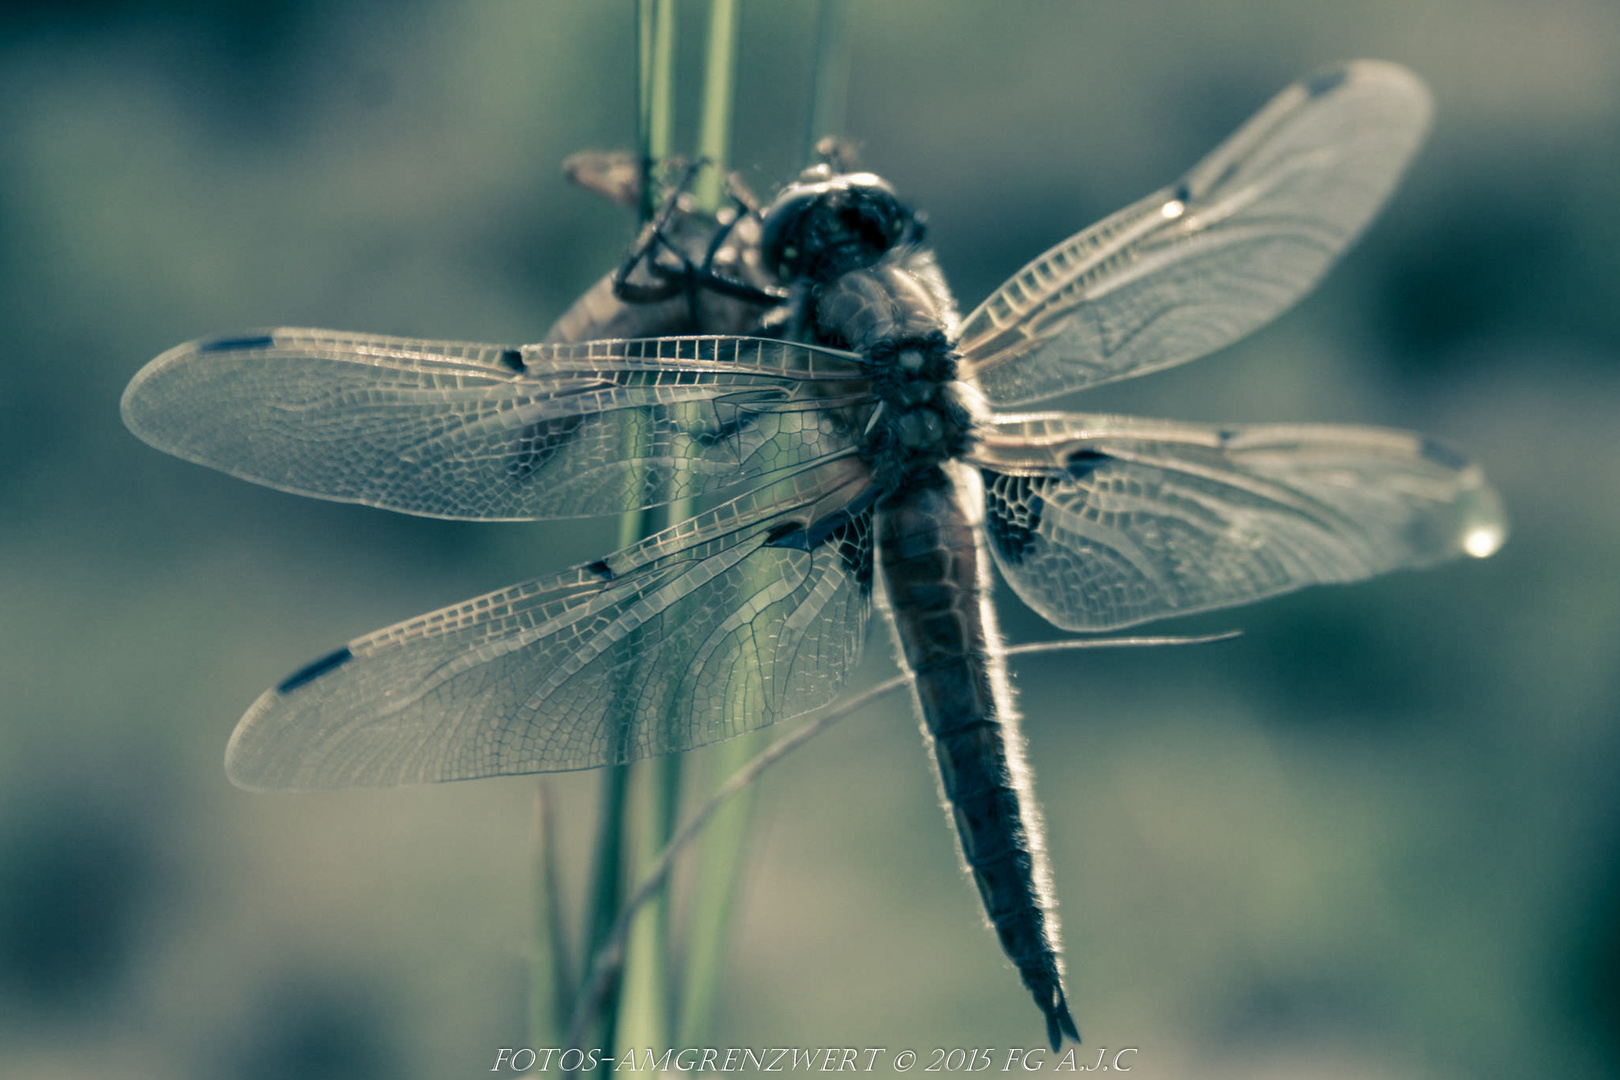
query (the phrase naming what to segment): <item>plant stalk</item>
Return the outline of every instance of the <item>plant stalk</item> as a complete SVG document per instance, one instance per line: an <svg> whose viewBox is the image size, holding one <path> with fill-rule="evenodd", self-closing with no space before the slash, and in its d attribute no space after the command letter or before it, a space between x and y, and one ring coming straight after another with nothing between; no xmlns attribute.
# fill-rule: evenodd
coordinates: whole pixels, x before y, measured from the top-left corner
<svg viewBox="0 0 1620 1080"><path fill-rule="evenodd" d="M636 912L626 956L618 1008L604 1008L605 1036L600 1046L611 1051L618 1046L667 1046L671 1021L667 892L660 891ZM663 197L655 178L658 164L671 153L675 110L675 80L676 8L674 0L638 0L638 89L641 106L638 116L638 149L643 171L642 224L651 219ZM633 864L639 877L647 860L668 843L674 827L674 807L679 797L680 759L674 757L617 768L628 778L617 794L623 800L635 789L634 813L620 815L620 855L628 856L618 872L623 876ZM643 509L621 517L621 548L639 541L658 529L657 515ZM592 936L593 955L603 942Z"/></svg>

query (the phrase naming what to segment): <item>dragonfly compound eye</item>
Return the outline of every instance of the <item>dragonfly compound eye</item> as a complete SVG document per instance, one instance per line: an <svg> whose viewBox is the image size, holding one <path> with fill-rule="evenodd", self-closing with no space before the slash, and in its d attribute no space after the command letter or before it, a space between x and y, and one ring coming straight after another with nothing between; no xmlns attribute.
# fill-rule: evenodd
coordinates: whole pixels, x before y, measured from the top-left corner
<svg viewBox="0 0 1620 1080"><path fill-rule="evenodd" d="M915 216L901 203L888 183L873 174L859 173L825 177L812 170L784 190L766 212L761 243L762 260L785 282L802 277L822 283L855 269L870 265L908 236Z"/></svg>

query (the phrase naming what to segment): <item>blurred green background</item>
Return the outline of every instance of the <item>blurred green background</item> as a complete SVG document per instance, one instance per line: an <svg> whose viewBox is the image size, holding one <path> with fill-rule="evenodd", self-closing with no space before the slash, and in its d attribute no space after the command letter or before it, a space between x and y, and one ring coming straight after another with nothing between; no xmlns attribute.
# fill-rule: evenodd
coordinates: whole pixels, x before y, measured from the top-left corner
<svg viewBox="0 0 1620 1080"><path fill-rule="evenodd" d="M1137 1078L1620 1076L1620 571L1620 208L1620 7L1607 0L1065 4L854 3L848 132L872 167L928 212L941 261L966 308L1049 244L1176 176L1289 80L1342 57L1394 59L1427 78L1438 102L1433 139L1366 239L1297 310L1220 356L1064 404L1190 419L1353 421L1422 428L1476 454L1503 490L1516 531L1496 559L1306 594L1163 628L1245 630L1220 646L1030 658L1016 665L1064 920L1071 998L1090 1048L1137 1046ZM142 363L176 342L281 323L499 342L535 341L567 303L619 259L632 225L623 211L565 186L557 165L576 149L629 147L634 134L629 3L103 0L0 7L0 1031L0 1075L23 1078L439 1078L487 1074L497 1046L522 1046L532 779L317 796L255 797L229 787L219 761L234 721L262 688L357 633L609 550L614 523L464 526L294 498L172 460L138 443L118 422L118 394ZM843 722L764 781L716 1044L911 1048L1040 1045L1041 1020L987 930L957 859L909 706L900 698ZM744 3L735 161L764 194L799 166L814 6ZM557 779L568 868L577 883L594 822L596 775ZM1005 624L1016 642L1059 636L1008 595ZM689 3L684 70L697 71L703 8ZM877 634L863 681L892 671L888 642Z"/></svg>

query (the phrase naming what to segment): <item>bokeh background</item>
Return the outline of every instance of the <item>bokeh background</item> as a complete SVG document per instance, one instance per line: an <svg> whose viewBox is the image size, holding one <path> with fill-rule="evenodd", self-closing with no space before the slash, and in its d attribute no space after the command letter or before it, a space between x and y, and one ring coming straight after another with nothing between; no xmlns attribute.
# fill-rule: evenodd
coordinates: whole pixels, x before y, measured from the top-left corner
<svg viewBox="0 0 1620 1080"><path fill-rule="evenodd" d="M1030 658L1016 665L1065 925L1072 1000L1091 1049L1135 1046L1138 1078L1620 1076L1620 426L1620 8L1606 0L1437 0L1326 4L1141 0L1131 5L872 1L853 5L848 135L929 217L942 264L967 307L1049 244L1174 177L1284 84L1332 60L1364 55L1403 62L1427 78L1438 102L1434 135L1384 216L1316 293L1275 324L1216 357L1067 404L1191 419L1357 421L1420 428L1473 452L1502 488L1516 531L1497 558L1305 594L1164 628L1245 630L1220 646ZM232 480L150 451L120 425L118 395L141 364L175 342L281 323L502 342L530 341L625 248L626 213L563 184L557 165L573 150L630 146L634 129L629 2L99 0L0 7L0 1075L23 1078L438 1078L487 1074L497 1046L523 1046L533 779L315 796L249 796L226 783L219 760L233 722L263 687L359 632L609 550L614 524L459 525L299 499ZM828 732L762 782L716 1044L912 1048L1040 1045L1041 1025L961 875L909 706L896 698ZM744 2L735 161L765 193L800 165L814 6ZM554 782L575 906L599 778L579 773ZM1058 636L1008 595L1006 629L1019 642ZM704 13L690 2L683 62L696 71ZM862 681L893 670L878 636Z"/></svg>

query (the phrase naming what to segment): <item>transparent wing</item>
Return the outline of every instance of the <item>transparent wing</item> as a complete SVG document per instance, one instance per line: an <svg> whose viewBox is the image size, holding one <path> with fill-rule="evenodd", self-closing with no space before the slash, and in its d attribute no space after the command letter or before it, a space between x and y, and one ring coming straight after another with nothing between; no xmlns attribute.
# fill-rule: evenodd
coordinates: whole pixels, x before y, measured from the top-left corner
<svg viewBox="0 0 1620 1080"><path fill-rule="evenodd" d="M992 403L1007 407L1177 364L1220 348L1266 323L1308 291L1384 202L1420 141L1431 109L1428 94L1415 75L1388 63L1358 60L1289 86L1179 182L1100 222L1040 256L995 292L966 319L960 342L965 374L977 380Z"/></svg>
<svg viewBox="0 0 1620 1080"><path fill-rule="evenodd" d="M170 453L280 490L433 517L494 520L588 516L665 503L802 468L851 448L864 420L865 374L853 354L763 339L709 336L502 347L294 329L280 329L179 346L152 361L132 380L123 397L124 422L143 440Z"/></svg>
<svg viewBox="0 0 1620 1080"><path fill-rule="evenodd" d="M1420 435L1377 428L1319 425L1270 425L1223 428L1130 418L1047 414L995 419L974 457L985 482L987 539L1004 576L1023 599L1050 621L1070 630L1101 630L1256 600L1311 584L1352 581L1399 568L1422 567L1465 553L1483 557L1502 545L1506 532L1500 501L1477 466L1442 444Z"/></svg>
<svg viewBox="0 0 1620 1080"><path fill-rule="evenodd" d="M863 646L871 586L872 493L863 467L842 461L740 498L592 564L515 586L378 631L309 666L259 698L238 726L227 751L226 770L236 784L252 789L301 790L381 786L604 766L716 742L817 707L835 696Z"/></svg>

